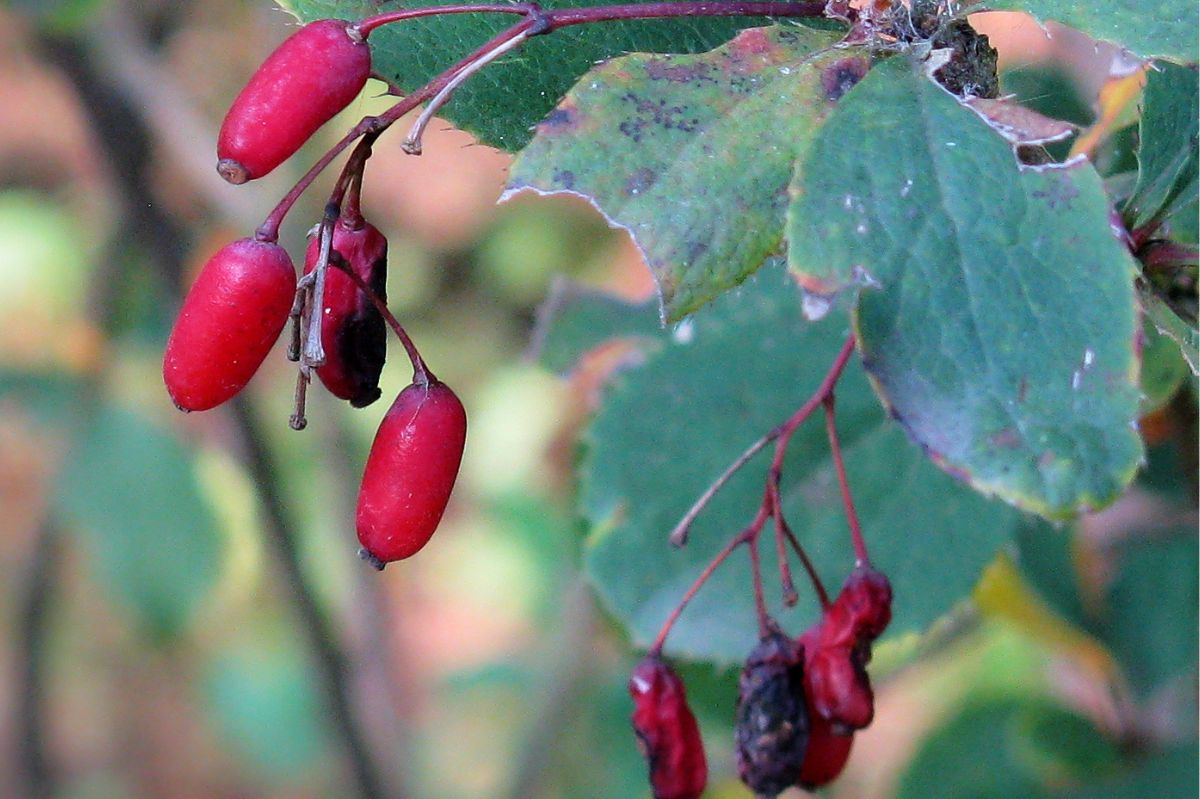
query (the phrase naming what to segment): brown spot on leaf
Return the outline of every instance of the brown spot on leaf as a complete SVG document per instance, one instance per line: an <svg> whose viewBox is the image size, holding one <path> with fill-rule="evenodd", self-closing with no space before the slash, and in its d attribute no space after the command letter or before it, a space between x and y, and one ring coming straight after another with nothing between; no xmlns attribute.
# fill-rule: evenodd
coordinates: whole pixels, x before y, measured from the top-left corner
<svg viewBox="0 0 1200 799"><path fill-rule="evenodd" d="M772 45L765 33L763 28L751 28L745 30L730 43L732 52L739 54L761 54L769 52Z"/></svg>
<svg viewBox="0 0 1200 799"><path fill-rule="evenodd" d="M711 69L709 65L704 63L674 64L670 58L654 59L646 64L646 73L648 78L653 81L664 81L676 83L714 83L717 81L709 75Z"/></svg>
<svg viewBox="0 0 1200 799"><path fill-rule="evenodd" d="M578 120L578 109L572 104L564 103L550 112L539 125L540 132L555 134L566 132L576 127Z"/></svg>
<svg viewBox="0 0 1200 799"><path fill-rule="evenodd" d="M1052 210L1061 206L1066 209L1070 209L1072 200L1079 196L1079 190L1068 177L1056 175L1051 175L1046 188L1032 192L1034 197L1045 201Z"/></svg>
<svg viewBox="0 0 1200 799"><path fill-rule="evenodd" d="M1007 427L989 436L989 443L993 446L1000 449L1014 449L1018 447L1020 443L1020 437L1017 431L1011 427Z"/></svg>
<svg viewBox="0 0 1200 799"><path fill-rule="evenodd" d="M644 167L636 170L627 180L625 186L625 194L635 196L647 190L654 185L658 176L654 170Z"/></svg>
<svg viewBox="0 0 1200 799"><path fill-rule="evenodd" d="M868 60L864 57L849 57L838 61L823 70L821 77L824 95L829 101L836 102L866 75L870 67Z"/></svg>
<svg viewBox="0 0 1200 799"><path fill-rule="evenodd" d="M555 169L551 177L551 181L555 185L568 190L573 189L575 185L575 175L573 171L562 169Z"/></svg>

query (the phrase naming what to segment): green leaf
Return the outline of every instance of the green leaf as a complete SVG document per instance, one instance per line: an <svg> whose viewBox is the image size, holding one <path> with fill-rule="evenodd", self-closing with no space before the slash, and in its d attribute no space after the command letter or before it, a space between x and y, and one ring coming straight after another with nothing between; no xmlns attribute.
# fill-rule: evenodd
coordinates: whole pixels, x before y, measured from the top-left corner
<svg viewBox="0 0 1200 799"><path fill-rule="evenodd" d="M968 705L923 742L900 783L900 799L973 799L1046 798L1055 795L1050 786L1094 778L1116 767L1116 749L1087 720L1041 699L1005 699Z"/></svg>
<svg viewBox="0 0 1200 799"><path fill-rule="evenodd" d="M1066 620L1082 628L1088 629L1090 620L1080 595L1078 570L1075 561L1075 527L1057 528L1036 517L1023 520L1016 533L1018 561L1022 575L1049 606Z"/></svg>
<svg viewBox="0 0 1200 799"><path fill-rule="evenodd" d="M605 292L563 279L555 282L547 299L539 310L538 320L530 350L531 355L545 368L561 374L569 372L587 352L618 338L653 339L661 334L662 328L655 302L632 303Z"/></svg>
<svg viewBox="0 0 1200 799"><path fill-rule="evenodd" d="M1196 66L1180 66L1166 62L1156 62L1148 74L1139 129L1140 146L1138 151L1139 171L1133 194L1125 208L1125 215L1132 220L1130 228L1138 228L1170 211L1169 206L1178 201L1186 202L1195 196L1197 189L1199 110L1196 99L1200 87Z"/></svg>
<svg viewBox="0 0 1200 799"><path fill-rule="evenodd" d="M328 768L321 758L328 749L328 736L322 722L324 709L317 697L314 676L304 656L293 643L269 643L260 638L237 641L207 665L202 685L206 711L220 732L219 740L246 763L271 779L296 781Z"/></svg>
<svg viewBox="0 0 1200 799"><path fill-rule="evenodd" d="M762 22L752 18L690 18L644 21L613 22L564 28L550 35L534 37L514 55L508 56L472 77L456 91L453 101L440 113L460 127L477 135L485 143L513 153L529 141L531 127L548 113L574 82L598 61L627 52L691 53L710 49L732 38L738 30ZM506 14L470 14L407 21L381 29L371 36L375 71L407 92L415 90L520 18ZM329 17L352 19L380 13L379 3L362 0L279 0L279 4L305 21ZM543 4L546 9L618 4L621 0L558 0ZM416 7L425 3L402 2L391 8Z"/></svg>
<svg viewBox="0 0 1200 799"><path fill-rule="evenodd" d="M1028 799L1038 799L1045 796L1033 776L1023 767L1016 754L1016 703L1003 702L967 708L924 741L902 778L897 796L901 799L940 799L1006 799L1019 796Z"/></svg>
<svg viewBox="0 0 1200 799"><path fill-rule="evenodd" d="M589 73L538 128L533 142L518 156L510 175L509 194L528 188L546 194L579 194L595 204L613 225L629 230L657 280L666 319L674 322L747 277L781 247L787 186L796 161L842 93L867 70L867 57L848 50L829 50L837 35L794 26L748 29L727 45L699 56L656 56L637 54L609 61Z"/></svg>
<svg viewBox="0 0 1200 799"><path fill-rule="evenodd" d="M1066 799L1148 799L1152 797L1195 797L1200 791L1198 780L1197 744L1193 740L1190 744L1166 750L1147 753L1125 771L1099 783L1065 795Z"/></svg>
<svg viewBox="0 0 1200 799"><path fill-rule="evenodd" d="M221 562L221 544L212 511L201 495L190 453L169 433L141 415L113 406L104 406L90 423L86 436L69 455L59 479L55 501L62 518L78 533L99 584L130 610L143 633L158 642L178 635L217 581Z"/></svg>
<svg viewBox="0 0 1200 799"><path fill-rule="evenodd" d="M1098 39L1117 43L1143 57L1160 56L1182 61L1195 61L1199 38L1195 3L1188 0L1155 0L1148 2L1137 0L1106 0L1090 3L1080 3L1075 0L984 0L987 10L1006 10L1026 12L1041 22L1054 21L1067 25Z"/></svg>
<svg viewBox="0 0 1200 799"><path fill-rule="evenodd" d="M1200 374L1200 334L1194 326L1183 319L1161 298L1147 286L1139 285L1139 297L1147 320L1162 334L1170 338L1178 345L1180 352L1194 375Z"/></svg>
<svg viewBox="0 0 1200 799"><path fill-rule="evenodd" d="M1144 317L1143 326L1142 368L1140 378L1143 397L1139 413L1145 415L1162 407L1173 397L1189 374L1189 366L1176 342L1169 336L1160 332L1154 323Z"/></svg>
<svg viewBox="0 0 1200 799"><path fill-rule="evenodd" d="M1196 578L1199 552L1194 527L1161 539L1133 538L1118 552L1118 571L1108 591L1098 633L1113 651L1137 695L1146 697L1169 680L1186 675L1195 675L1197 660L1198 595Z"/></svg>
<svg viewBox="0 0 1200 799"><path fill-rule="evenodd" d="M802 318L798 291L781 270L770 266L669 334L641 367L619 373L586 435L586 452L581 464L581 511L592 528L586 547L586 569L608 608L642 647L650 642L665 618L713 555L753 518L762 496L770 452L760 453L730 481L693 525L690 544L678 551L667 545L667 535L695 499L749 444L789 416L815 390L846 338L845 317L812 324ZM1002 504L987 501L935 469L882 412L854 358L838 387L837 418L852 489L875 564L891 578L896 599L889 637L922 630L966 596L982 569L1009 538L1016 515ZM786 515L831 591L836 592L855 562L820 415L800 428L791 442L782 480ZM741 661L757 637L747 555L738 550L687 608L667 643L669 653L726 663ZM773 540L769 530L762 546L769 601L781 622L795 634L819 618L819 608L800 568L794 566L801 599L795 610L781 611Z"/></svg>
<svg viewBox="0 0 1200 799"><path fill-rule="evenodd" d="M74 407L81 389L80 381L75 377L60 371L37 371L0 367L0 401L17 403L41 424L59 426L67 418Z"/></svg>
<svg viewBox="0 0 1200 799"><path fill-rule="evenodd" d="M936 463L982 490L1049 517L1061 518L1111 502L1133 477L1142 445L1133 425L1138 405L1134 263L1110 230L1108 201L1100 178L1085 161L1057 168L1020 169L1008 144L974 113L924 76L921 66L900 55L876 67L849 92L811 146L794 188L796 199L789 211L789 257L802 287L822 295L861 286L855 321L865 361L883 402Z"/></svg>

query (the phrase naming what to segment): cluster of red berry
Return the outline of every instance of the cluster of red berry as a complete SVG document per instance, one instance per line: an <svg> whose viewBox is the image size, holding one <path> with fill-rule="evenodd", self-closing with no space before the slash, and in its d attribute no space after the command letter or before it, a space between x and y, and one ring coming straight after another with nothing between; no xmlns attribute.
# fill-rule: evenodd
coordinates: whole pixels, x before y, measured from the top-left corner
<svg viewBox="0 0 1200 799"><path fill-rule="evenodd" d="M874 712L874 696L865 666L870 661L872 644L890 622L892 589L886 577L868 565L858 565L834 601L827 604L820 620L794 641L774 628L750 652L740 678L736 715L735 744L739 777L758 796L774 797L792 785L811 789L827 784L840 774L849 756L855 731L870 725ZM632 721L640 746L650 765L650 781L656 799L697 799L707 782L707 767L701 737L679 676L655 653L642 660L633 671L629 686L635 705Z"/></svg>
<svg viewBox="0 0 1200 799"><path fill-rule="evenodd" d="M303 394L314 370L330 393L361 409L380 397L379 379L385 359L387 323L397 332L414 365L414 381L398 395L379 427L365 467L357 504L357 530L363 557L377 567L413 555L429 540L441 519L456 478L465 442L466 413L453 391L434 377L385 305L387 239L363 217L359 205L368 146L350 160L323 222L312 232L301 281L287 252L277 242L277 225L264 225L256 236L229 243L208 260L187 295L166 346L163 368L164 382L175 404L185 412L211 409L234 397L251 379L291 318L295 325L290 357L301 366L293 428L303 428ZM353 23L324 19L302 27L268 57L234 101L222 125L218 142L218 173L237 185L271 172L359 94L371 72L371 53L363 35Z"/></svg>

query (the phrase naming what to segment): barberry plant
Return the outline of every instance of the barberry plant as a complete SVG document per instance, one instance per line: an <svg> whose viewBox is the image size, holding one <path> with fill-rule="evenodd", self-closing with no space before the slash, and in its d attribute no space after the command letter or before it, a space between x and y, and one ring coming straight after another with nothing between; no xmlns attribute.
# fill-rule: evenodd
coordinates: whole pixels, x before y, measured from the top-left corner
<svg viewBox="0 0 1200 799"><path fill-rule="evenodd" d="M1166 337L1154 358L1195 367L1196 69L1195 9L1173 2L1142 10L1114 2L1086 13L1052 0L997 1L1113 43L1112 78L1145 81L1136 148L1125 154L1111 113L1085 132L1003 94L997 54L969 14L986 8L947 0L829 0L825 2L658 2L608 5L458 4L379 11L374 3L286 2L307 24L271 54L234 102L217 141L218 173L235 184L272 172L360 91L372 72L404 99L359 123L313 165L253 234L217 253L192 290L168 347L164 375L177 405L194 411L216 406L245 386L291 312L298 377L293 428L305 427L305 397L314 371L333 394L361 407L377 399L386 323L406 350L414 376L384 417L364 470L356 521L364 558L377 567L415 554L430 539L448 503L465 444L466 414L454 392L435 378L385 301L386 238L365 220L359 201L373 150L389 127L421 107L398 146L417 156L432 115L442 112L489 144L516 152L506 192L579 195L634 238L658 284L657 308L632 309L584 291L558 297L543 320L541 348L566 366L597 341L630 335L644 363L615 377L588 431L580 472L580 512L595 531L586 557L589 576L611 613L649 653L632 674L633 720L656 798L700 796L709 770L683 684L664 657L743 662L732 743L738 776L759 797L833 782L877 711L869 666L878 640L925 632L971 592L984 570L1033 518L1062 523L1110 504L1131 484L1147 457L1138 419L1187 380L1187 369L1172 369L1166 386L1146 383L1164 371L1144 360L1148 337ZM297 198L345 151L350 150L312 235L299 285L276 239ZM243 288L246 272L271 283L268 291ZM448 41L477 47L440 61ZM591 328L566 323L590 313ZM823 584L845 580L834 598ZM654 316L674 330L654 332Z"/></svg>

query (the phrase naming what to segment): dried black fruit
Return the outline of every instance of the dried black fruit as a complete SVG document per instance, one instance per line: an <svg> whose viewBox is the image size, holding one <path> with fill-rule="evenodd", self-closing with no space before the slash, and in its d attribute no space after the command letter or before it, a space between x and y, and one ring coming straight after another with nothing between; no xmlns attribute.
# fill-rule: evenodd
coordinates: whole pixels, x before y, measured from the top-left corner
<svg viewBox="0 0 1200 799"><path fill-rule="evenodd" d="M760 797L773 797L798 782L808 743L809 721L803 685L803 658L794 643L780 633L772 633L761 640L748 657L739 681L739 697L736 714L735 741L738 772L742 781Z"/></svg>

